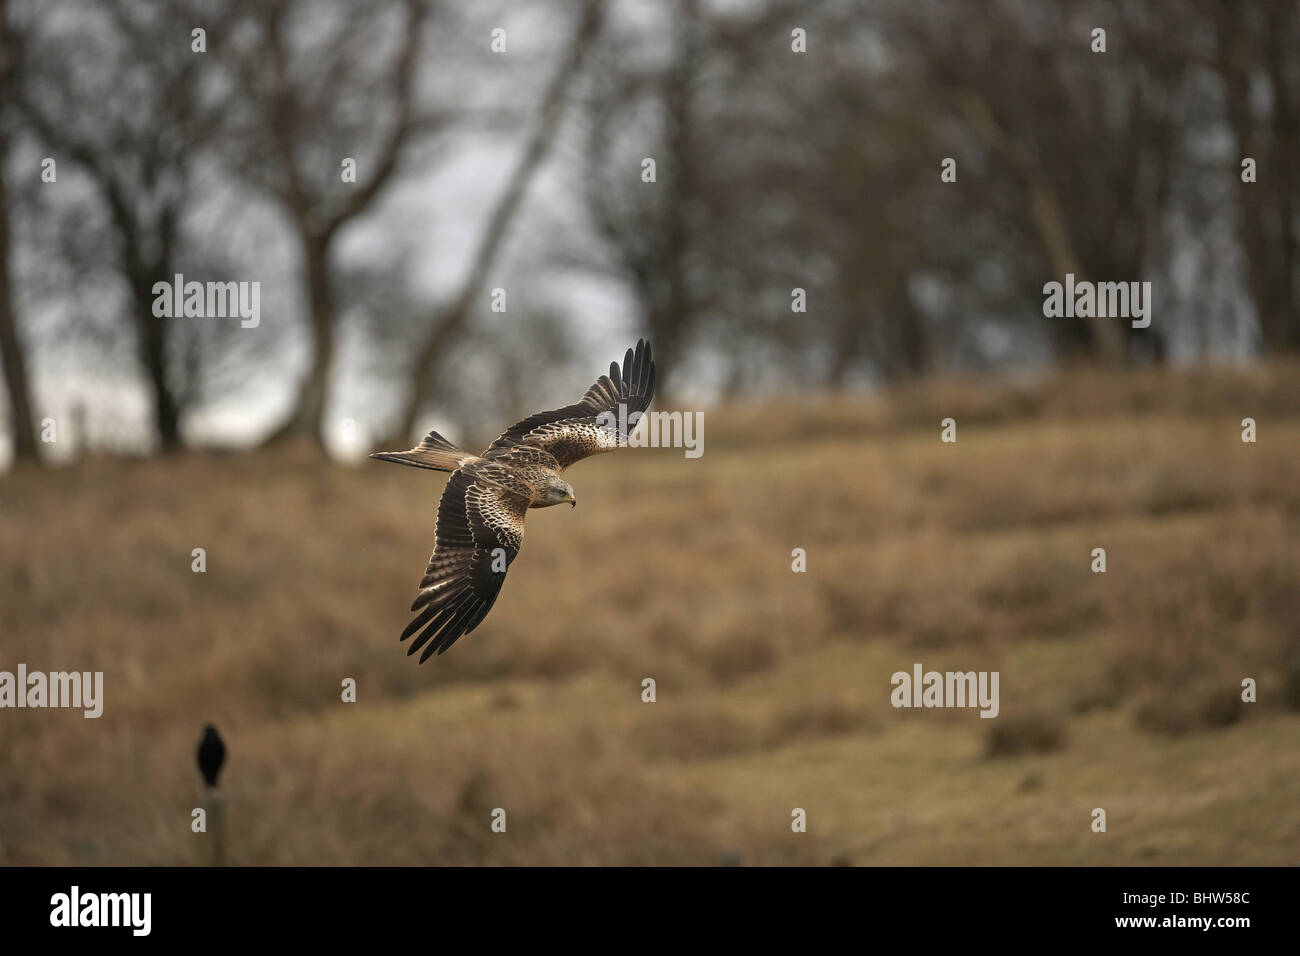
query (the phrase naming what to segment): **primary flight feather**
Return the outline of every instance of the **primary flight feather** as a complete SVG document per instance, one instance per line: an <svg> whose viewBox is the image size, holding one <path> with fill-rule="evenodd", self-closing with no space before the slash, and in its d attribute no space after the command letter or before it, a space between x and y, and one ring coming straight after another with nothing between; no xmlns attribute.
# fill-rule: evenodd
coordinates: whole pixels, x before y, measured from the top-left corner
<svg viewBox="0 0 1300 956"><path fill-rule="evenodd" d="M600 377L577 403L532 415L510 427L478 457L460 449L434 431L410 451L374 453L371 458L451 473L439 504L435 532L435 546L411 610L417 612L400 637L404 641L413 637L407 654L423 650L421 663L434 653L441 654L461 636L475 630L493 606L509 566L521 548L527 509L577 502L571 486L559 477L564 470L586 457L625 445L628 434L619 430L625 424L629 432L654 397L655 371L649 343L639 339L634 349L628 349L621 368L612 362L608 375Z"/></svg>

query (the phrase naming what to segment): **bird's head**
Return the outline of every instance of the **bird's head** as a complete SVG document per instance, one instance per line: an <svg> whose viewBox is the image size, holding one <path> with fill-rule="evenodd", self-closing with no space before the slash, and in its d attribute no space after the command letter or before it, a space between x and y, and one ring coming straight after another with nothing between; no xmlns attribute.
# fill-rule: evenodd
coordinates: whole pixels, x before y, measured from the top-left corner
<svg viewBox="0 0 1300 956"><path fill-rule="evenodd" d="M533 507L547 507L568 502L572 507L576 507L576 499L573 488L566 482L556 477L548 478L541 491L540 500L535 503Z"/></svg>

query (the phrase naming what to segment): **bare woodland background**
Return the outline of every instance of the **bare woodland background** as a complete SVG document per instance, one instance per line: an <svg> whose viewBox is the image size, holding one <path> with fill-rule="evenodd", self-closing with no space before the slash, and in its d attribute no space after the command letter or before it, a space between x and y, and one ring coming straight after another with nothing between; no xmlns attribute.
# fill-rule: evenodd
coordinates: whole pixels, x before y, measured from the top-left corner
<svg viewBox="0 0 1300 956"><path fill-rule="evenodd" d="M0 667L105 670L105 716L7 710L0 718L0 862L192 862L193 746L203 722L216 721L230 744L232 862L1295 863L1300 716L1300 386L1296 211L1300 196L1300 11L1295 3L1192 0L559 3L0 0L0 345L13 469L0 478ZM403 468L330 464L436 427L470 447L524 414L570 401L639 334L654 341L666 407L709 407L703 459L664 449L607 456L572 473L584 507L530 518L529 541L492 616L447 657L417 668L395 642L431 541L436 484ZM888 675L918 660L936 668L1002 670L1002 717L890 709ZM1043 285L1070 272L1083 279L1153 283L1152 325L1043 318ZM262 321L153 317L153 284L173 277L261 282ZM510 809L509 839L487 831L495 806ZM938 442L940 418L958 419L958 444ZM358 704L339 703L339 679L358 679ZM809 809L810 833L790 834L794 806ZM1239 701L1244 676L1261 682L1257 706ZM1094 806L1112 814L1107 835L1088 830ZM640 703L642 677L659 679L659 703ZM1089 573L1091 548L1108 548L1108 573ZM792 548L808 549L808 573L790 573ZM1259 443L1240 442L1242 418L1259 421ZM208 573L191 573L192 548L208 551ZM940 182L942 158L957 159L957 183Z"/></svg>
<svg viewBox="0 0 1300 956"><path fill-rule="evenodd" d="M535 396L592 373L590 355L643 330L655 341L670 390L701 377L726 394L761 388L843 389L928 375L1086 360L1121 364L1289 353L1300 347L1296 295L1298 13L1293 3L801 3L443 4L422 0L370 3L6 2L4 17L5 266L0 311L12 427L19 455L34 455L32 418L66 420L68 441L101 448L129 442L169 450L205 439L333 438L348 417L372 440L415 432L433 413L490 427ZM1042 284L1067 272L1100 281L1152 281L1159 313L1151 329L1041 318ZM261 281L265 322L254 332L220 319L154 319L152 284L180 272L190 279ZM958 183L939 188L941 158L958 160ZM57 159L58 183L40 182L41 158ZM1107 53L1091 53L1091 29L1108 30ZM490 288L508 291L507 312L490 311ZM1241 158L1257 161L1258 182L1241 183ZM243 426L211 437L215 412ZM791 314L794 287L807 290L808 313ZM190 30L206 30L207 53L191 52ZM657 183L640 181L644 157L656 159ZM341 180L342 158L357 160L357 183ZM791 52L793 29L806 30L808 53ZM506 54L489 49L495 27L505 29Z"/></svg>

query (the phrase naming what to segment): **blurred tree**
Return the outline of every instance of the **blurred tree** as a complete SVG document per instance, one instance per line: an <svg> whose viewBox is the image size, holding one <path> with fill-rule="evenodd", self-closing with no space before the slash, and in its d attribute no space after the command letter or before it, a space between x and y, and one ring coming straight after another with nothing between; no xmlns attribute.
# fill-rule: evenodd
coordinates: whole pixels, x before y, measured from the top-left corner
<svg viewBox="0 0 1300 956"><path fill-rule="evenodd" d="M1256 164L1256 181L1242 184L1238 194L1237 232L1244 256L1248 287L1258 318L1262 342L1270 352L1300 350L1300 303L1297 296L1297 211L1300 206L1300 131L1300 74L1294 53L1300 48L1300 11L1294 2L1279 0L1252 5L1215 0L1213 14L1217 14L1216 62L1226 93L1226 110L1241 159L1252 158ZM1267 107L1259 108L1257 90L1267 90Z"/></svg>
<svg viewBox="0 0 1300 956"><path fill-rule="evenodd" d="M931 333L910 291L913 278L931 256L927 246L934 238L916 218L923 172L904 138L919 126L915 104L898 82L881 88L869 62L874 16L856 3L807 4L776 2L733 10L706 8L691 0L680 0L664 18L657 45L643 43L644 25L629 26L607 50L589 104L584 197L613 270L625 279L668 370L694 350L710 345L724 361L729 390L792 379L838 387L868 366L880 378L908 377L928 370L936 359ZM644 184L638 176L643 157L656 160L656 182ZM887 96L903 98L893 113L881 107Z"/></svg>
<svg viewBox="0 0 1300 956"><path fill-rule="evenodd" d="M121 0L110 0L93 8L77 3L68 9L45 6L22 52L18 89L25 119L57 158L70 159L91 181L97 201L108 211L111 234L137 340L137 355L151 386L154 430L161 450L172 451L180 447L182 406L171 354L177 323L153 314L153 284L173 276L180 239L180 222L190 198L194 156L210 129L195 95L200 60L190 50L188 34L178 35L172 20L180 6L158 7Z"/></svg>
<svg viewBox="0 0 1300 956"><path fill-rule="evenodd" d="M417 134L438 128L443 118L420 110L417 70L428 5L421 0L379 4L339 4L328 8L292 0L247 1L235 4L235 22L212 51L236 94L226 119L222 153L230 168L278 203L292 228L301 263L301 276L311 335L308 369L298 389L290 417L270 435L271 442L301 436L323 449L321 429L334 358L338 316L333 257L340 228L368 210L397 174L404 150ZM344 181L342 163L347 157L356 160L355 182Z"/></svg>
<svg viewBox="0 0 1300 956"><path fill-rule="evenodd" d="M583 62L600 33L603 9L602 0L586 0L561 61L543 94L536 122L489 216L486 227L472 257L469 269L452 298L430 318L427 329L417 340L411 365L411 386L398 414L394 440L411 438L417 418L426 408L436 388L436 371L472 314L474 299L482 290L488 271L498 254L530 184L555 136L567 103L569 92L581 73Z"/></svg>
<svg viewBox="0 0 1300 956"><path fill-rule="evenodd" d="M9 155L9 129L13 119L11 112L14 108L11 95L18 80L16 69L20 39L11 28L7 0L0 0L0 87L3 97L0 101L0 358L9 401L13 451L15 461L34 461L38 459L37 445L26 359L17 324L10 264L8 198L6 182L6 167Z"/></svg>
<svg viewBox="0 0 1300 956"><path fill-rule="evenodd" d="M940 26L933 10L910 8L896 23L936 82L939 105L1000 164L981 185L982 195L991 189L1015 189L1020 216L1029 228L1020 234L1036 241L1026 249L1008 245L1007 261L1026 267L1024 307L1041 306L1040 286L1048 279L1062 280L1070 272L1080 281L1133 281L1152 274L1161 259L1162 219L1167 214L1169 170L1178 157L1177 123L1170 113L1182 75L1178 61L1166 55L1151 30L1164 20L1100 3L1085 15L1077 7L1037 6L1016 1L993 3L979 10L963 6ZM1114 363L1126 360L1131 325L1115 316L1053 320L1052 331L1060 357L1089 356ZM1126 49L1141 44L1143 57L1124 56L1117 48L1103 55L1089 51L1089 24L1109 26L1110 43ZM1164 322L1140 332L1157 357L1163 353Z"/></svg>
<svg viewBox="0 0 1300 956"><path fill-rule="evenodd" d="M707 28L696 0L675 0L669 9L660 11L663 42L644 46L644 28L610 33L611 43L602 53L587 108L585 199L611 267L629 283L656 352L660 394L667 394L672 371L684 353L687 333L693 324L694 308L687 278L691 240L700 207L696 171L703 157L698 153L695 103ZM653 181L647 181L646 159L654 162Z"/></svg>

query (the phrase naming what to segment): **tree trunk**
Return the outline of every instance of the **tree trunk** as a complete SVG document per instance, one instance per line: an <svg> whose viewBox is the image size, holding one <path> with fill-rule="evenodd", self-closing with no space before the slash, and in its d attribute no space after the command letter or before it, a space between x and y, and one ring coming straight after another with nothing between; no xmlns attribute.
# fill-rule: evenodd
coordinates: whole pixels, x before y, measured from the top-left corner
<svg viewBox="0 0 1300 956"><path fill-rule="evenodd" d="M182 444L180 430L180 410L174 394L166 380L166 337L160 323L170 320L154 318L151 312L142 322L141 335L143 359L154 393L154 417L160 448L163 453L172 453L178 451ZM147 298L142 305L147 309L152 308Z"/></svg>
<svg viewBox="0 0 1300 956"><path fill-rule="evenodd" d="M1281 158L1278 141L1266 154L1264 138L1252 112L1249 72L1257 57L1236 7L1225 4L1220 6L1218 68L1226 90L1227 116L1234 131L1240 156L1256 159L1258 181L1239 184L1238 235L1244 251L1247 287L1256 311L1264 348L1273 354L1294 348L1291 285L1289 256L1294 256L1294 245L1289 239L1291 223L1285 219L1280 221L1281 235L1274 237L1271 225L1290 215L1290 200L1278 191L1286 189L1287 165L1294 158ZM1275 91L1273 109L1283 110L1286 100ZM1286 119L1275 118L1275 133L1286 133ZM1285 82L1278 75L1273 82Z"/></svg>
<svg viewBox="0 0 1300 956"><path fill-rule="evenodd" d="M313 337L310 366L300 386L292 416L268 438L266 444L274 444L297 438L307 438L324 452L323 430L325 406L334 357L335 302L330 280L328 258L328 239L307 233L304 226L303 244L304 266L307 271L310 317Z"/></svg>
<svg viewBox="0 0 1300 956"><path fill-rule="evenodd" d="M181 448L180 420L181 414L179 403L168 381L167 354L168 330L165 323L179 320L153 316L153 284L157 276L170 274L165 260L157 270L142 266L135 253L129 253L127 267L131 274L130 286L132 294L131 313L137 334L137 353L148 380L152 393L153 420L160 451L165 454L174 453Z"/></svg>
<svg viewBox="0 0 1300 956"><path fill-rule="evenodd" d="M16 318L13 308L13 294L9 271L7 198L2 168L0 168L0 357L3 361L3 370L10 406L10 415L13 434L13 451L15 461L37 461L38 456L29 385L24 355L16 326ZM0 139L0 167L6 155L6 144Z"/></svg>
<svg viewBox="0 0 1300 956"><path fill-rule="evenodd" d="M13 301L14 297L9 268L9 227L6 184L4 178L4 164L7 159L8 140L0 126L0 359L10 406L11 427L13 432L13 452L15 461L35 461L39 459L26 362L18 332ZM0 82L11 83L7 13L4 2L0 0Z"/></svg>
<svg viewBox="0 0 1300 956"><path fill-rule="evenodd" d="M1295 283L1297 244L1294 228L1297 187L1295 168L1300 147L1300 120L1288 81L1288 57L1285 51L1293 41L1295 10L1293 4L1285 3L1272 7L1266 44L1266 63L1273 89L1272 144L1271 178L1276 185L1272 192L1275 201L1273 211L1277 228L1279 261L1277 277L1279 306L1273 338L1278 351L1294 351L1300 348L1300 320Z"/></svg>

